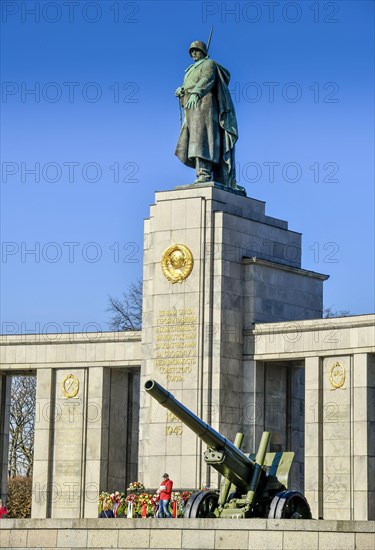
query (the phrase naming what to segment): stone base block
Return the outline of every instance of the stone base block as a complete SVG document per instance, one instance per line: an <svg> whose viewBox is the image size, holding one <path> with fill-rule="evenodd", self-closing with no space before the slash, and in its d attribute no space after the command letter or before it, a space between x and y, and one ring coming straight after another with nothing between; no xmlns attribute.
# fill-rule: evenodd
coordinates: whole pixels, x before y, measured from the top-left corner
<svg viewBox="0 0 375 550"><path fill-rule="evenodd" d="M157 549L166 548L170 550L179 549L210 549L231 550L235 549L254 550L333 550L372 550L375 546L375 521L362 522L358 521L279 520L254 519L250 520L178 519L136 519L130 520L126 519L36 520L15 520L9 519L0 521L0 548L34 548L75 549L79 548L94 549Z"/></svg>

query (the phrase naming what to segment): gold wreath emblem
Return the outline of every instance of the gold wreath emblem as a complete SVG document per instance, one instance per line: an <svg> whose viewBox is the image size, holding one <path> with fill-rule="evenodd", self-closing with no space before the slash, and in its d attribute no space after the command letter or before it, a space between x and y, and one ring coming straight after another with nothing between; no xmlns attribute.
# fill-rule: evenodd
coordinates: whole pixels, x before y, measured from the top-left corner
<svg viewBox="0 0 375 550"><path fill-rule="evenodd" d="M334 390L341 388L344 385L346 377L346 373L345 369L339 362L335 362L332 366L330 370L329 377L330 383Z"/></svg>
<svg viewBox="0 0 375 550"><path fill-rule="evenodd" d="M194 262L192 253L188 247L182 244L174 244L165 250L162 256L161 265L162 271L164 275L172 284L181 283L189 276L193 268Z"/></svg>
<svg viewBox="0 0 375 550"><path fill-rule="evenodd" d="M64 379L62 383L62 387L63 393L65 398L71 398L75 397L78 393L79 389L79 382L78 378L74 375L72 374L68 374Z"/></svg>

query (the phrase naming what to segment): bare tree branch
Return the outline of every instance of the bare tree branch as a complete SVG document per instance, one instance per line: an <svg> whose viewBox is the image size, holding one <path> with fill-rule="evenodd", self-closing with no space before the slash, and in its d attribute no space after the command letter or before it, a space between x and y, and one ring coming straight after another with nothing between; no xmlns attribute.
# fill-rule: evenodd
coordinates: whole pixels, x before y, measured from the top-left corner
<svg viewBox="0 0 375 550"><path fill-rule="evenodd" d="M131 283L131 284L126 292L124 292L121 299L110 296L108 298L109 304L107 310L112 313L112 317L109 323L111 330L118 331L136 331L141 329L142 325L142 281L139 280L135 283Z"/></svg>
<svg viewBox="0 0 375 550"><path fill-rule="evenodd" d="M35 376L12 376L11 395L10 422L9 429L9 477L24 476L32 476L34 444L35 410L36 412L36 380Z"/></svg>
<svg viewBox="0 0 375 550"><path fill-rule="evenodd" d="M348 310L341 310L337 311L335 310L333 305L329 306L327 306L323 308L323 318L328 318L343 317L350 316L351 312Z"/></svg>

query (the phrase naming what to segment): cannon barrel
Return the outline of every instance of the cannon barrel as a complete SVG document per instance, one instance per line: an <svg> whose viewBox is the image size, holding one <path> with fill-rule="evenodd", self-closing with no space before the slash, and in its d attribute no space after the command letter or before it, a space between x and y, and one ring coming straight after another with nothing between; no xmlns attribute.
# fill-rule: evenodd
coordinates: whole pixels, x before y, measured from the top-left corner
<svg viewBox="0 0 375 550"><path fill-rule="evenodd" d="M191 411L176 399L173 395L154 380L148 380L145 384L145 390L164 407L174 414L200 438L211 449L222 452L225 457L225 463L215 464L210 464L216 469L235 484L247 490L255 463L231 442L209 425L203 421Z"/></svg>
<svg viewBox="0 0 375 550"><path fill-rule="evenodd" d="M182 421L187 426L209 447L204 454L205 463L211 466L228 480L222 484L220 494L218 511L221 517L246 518L250 517L291 518L298 519L302 518L311 519L311 512L309 506L304 496L296 491L287 491L285 480L291 464L294 453L272 453L271 462L264 466L270 433L264 430L254 462L236 446L241 444L242 434L236 434L235 445L206 423L176 399L173 395L154 380L148 380L145 384L145 391ZM199 491L193 494L187 505L184 517L213 517L213 512L208 505L217 502L218 496L214 492ZM242 491L238 497L238 491L233 495L228 495L232 484Z"/></svg>

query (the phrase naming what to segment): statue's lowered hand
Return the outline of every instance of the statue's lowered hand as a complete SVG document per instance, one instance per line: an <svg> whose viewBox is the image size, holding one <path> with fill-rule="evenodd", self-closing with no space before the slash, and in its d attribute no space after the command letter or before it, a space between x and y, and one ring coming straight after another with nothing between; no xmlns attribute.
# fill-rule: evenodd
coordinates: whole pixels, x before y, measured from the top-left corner
<svg viewBox="0 0 375 550"><path fill-rule="evenodd" d="M178 87L175 92L175 95L178 97L182 97L184 94L184 88L182 87Z"/></svg>
<svg viewBox="0 0 375 550"><path fill-rule="evenodd" d="M194 93L195 94L191 94L186 104L185 108L188 109L194 109L197 107L199 99L199 95Z"/></svg>

